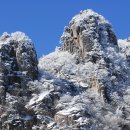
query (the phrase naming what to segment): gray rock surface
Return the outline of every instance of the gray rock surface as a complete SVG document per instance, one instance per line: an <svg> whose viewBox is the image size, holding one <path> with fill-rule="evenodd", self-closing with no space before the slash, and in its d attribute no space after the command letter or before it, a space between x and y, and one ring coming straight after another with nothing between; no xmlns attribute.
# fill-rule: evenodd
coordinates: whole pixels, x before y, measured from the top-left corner
<svg viewBox="0 0 130 130"><path fill-rule="evenodd" d="M94 51L96 51L95 52L107 47L110 46L114 45L117 46L117 39L115 34L113 31L111 26L107 20L106 20L100 15L96 13L91 10L84 10L86 11L81 11L80 14L76 15L71 21L69 25L70 26L66 26L63 34L61 38L62 48L62 50L66 50L70 52L71 53L77 53L83 60L89 52ZM99 57L93 56L94 58L94 62L96 62L96 59Z"/></svg>
<svg viewBox="0 0 130 130"><path fill-rule="evenodd" d="M21 130L25 130L25 126L27 121L25 122L22 118L20 113L24 113L22 112L23 110L25 114L27 110L24 109L24 103L23 103L28 95L27 91L27 83L34 80L38 78L38 68L37 66L38 64L36 52L34 46L32 42L25 34L20 32L16 32L16 33L9 34L5 33L0 37L0 104L2 104L6 108L1 116L1 123L2 130L15 130L13 129ZM31 129L28 126L27 130Z"/></svg>

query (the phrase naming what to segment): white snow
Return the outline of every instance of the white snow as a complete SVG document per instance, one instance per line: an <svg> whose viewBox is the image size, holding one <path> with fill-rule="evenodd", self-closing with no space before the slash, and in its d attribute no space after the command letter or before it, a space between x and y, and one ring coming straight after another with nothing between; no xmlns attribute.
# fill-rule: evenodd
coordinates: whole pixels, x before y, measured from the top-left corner
<svg viewBox="0 0 130 130"><path fill-rule="evenodd" d="M69 109L65 109L61 111L57 112L57 114L62 115L69 115L73 113L78 112L80 109L76 107L73 107Z"/></svg>
<svg viewBox="0 0 130 130"><path fill-rule="evenodd" d="M13 40L20 41L25 40L23 41L30 40L31 41L31 39L28 39L30 38L26 35L25 34L25 33L18 31L14 33L11 33L11 36Z"/></svg>
<svg viewBox="0 0 130 130"><path fill-rule="evenodd" d="M29 39L29 37L25 35L25 33L18 31L10 34L9 34L6 32L4 32L2 36L0 38L0 48L1 46L1 45L10 43L12 40L17 41L17 42L24 41L24 46L26 46L28 48L33 48L34 45L33 44L31 39Z"/></svg>
<svg viewBox="0 0 130 130"><path fill-rule="evenodd" d="M34 97L29 101L30 102L26 105L28 106L32 106L34 104L39 102L43 100L45 96L47 96L49 93L49 91L45 91L43 92L41 94L37 95L36 94L32 96Z"/></svg>
<svg viewBox="0 0 130 130"><path fill-rule="evenodd" d="M37 100L35 101L38 102L44 99L44 97L48 95L49 93L49 91L45 91L47 92L44 92L39 95Z"/></svg>
<svg viewBox="0 0 130 130"><path fill-rule="evenodd" d="M82 20L86 19L90 16L100 17L99 18L99 23L108 23L108 21L102 16L90 9L88 9L84 11L79 12L81 13L79 14L74 17L73 18L71 22L74 21L76 22L74 23L78 23L77 24L81 22Z"/></svg>

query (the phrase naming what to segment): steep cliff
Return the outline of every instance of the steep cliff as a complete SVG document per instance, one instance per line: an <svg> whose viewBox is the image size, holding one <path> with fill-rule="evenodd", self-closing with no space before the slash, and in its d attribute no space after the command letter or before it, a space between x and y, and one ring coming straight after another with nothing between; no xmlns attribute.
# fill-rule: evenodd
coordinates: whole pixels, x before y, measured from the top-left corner
<svg viewBox="0 0 130 130"><path fill-rule="evenodd" d="M13 126L14 128L12 121L15 125L15 120L12 118L16 116L16 115L20 117L20 113L23 108L23 112L24 110L24 106L21 101L25 99L21 99L23 98L29 96L27 84L30 81L32 81L38 78L38 68L37 66L38 64L36 52L33 44L31 40L23 33L19 32L16 32L11 34L5 33L0 37L0 100L1 108L0 108L2 112L0 114L1 118L1 124L0 129L4 130L5 129L14 129ZM2 107L5 107L4 110L2 111ZM20 120L21 122L18 123L22 123L21 119ZM22 126L19 129L21 130ZM16 123L18 120L17 118ZM9 121L10 119L10 122L6 122ZM12 117L9 116L13 115L12 116Z"/></svg>
<svg viewBox="0 0 130 130"><path fill-rule="evenodd" d="M111 26L107 20L102 16L98 14L91 10L84 10L86 11L81 11L80 14L76 15L70 22L69 26L66 26L63 34L61 38L62 48L62 50L66 50L72 53L76 53L83 59L87 58L91 58L87 56L95 57L93 62L96 62L96 58L97 59L103 54L100 54L100 51L106 49L106 48L111 46L114 47L114 44L116 48L117 46L117 40L114 32L113 31ZM98 57L91 55L91 54L92 50L93 51L98 54L99 52L99 56L97 55Z"/></svg>

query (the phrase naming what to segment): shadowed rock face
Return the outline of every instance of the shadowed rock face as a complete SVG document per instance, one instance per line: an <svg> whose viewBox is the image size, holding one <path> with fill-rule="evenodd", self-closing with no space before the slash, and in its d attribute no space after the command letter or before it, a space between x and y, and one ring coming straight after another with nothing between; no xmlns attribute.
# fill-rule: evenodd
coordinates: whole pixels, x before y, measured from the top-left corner
<svg viewBox="0 0 130 130"><path fill-rule="evenodd" d="M80 57L84 58L86 54L92 51L101 50L102 48L106 48L108 46L116 45L117 47L117 40L115 35L113 31L112 30L111 25L100 15L96 13L91 10L85 10L87 11L80 12L80 14L75 16L71 21L68 27L65 27L64 32L61 38L62 48L62 50L67 51L68 51L71 53L77 53Z"/></svg>
<svg viewBox="0 0 130 130"><path fill-rule="evenodd" d="M19 88L21 87L25 87L27 82L28 81L37 79L38 75L38 71L37 64L38 64L36 52L34 46L32 42L25 34L18 32L17 32L10 35L6 33L3 34L0 39L0 86L3 86L7 89L5 90L9 90L10 87L14 87L14 88L19 86ZM1 87L1 92L2 91L4 90L3 87Z"/></svg>
<svg viewBox="0 0 130 130"><path fill-rule="evenodd" d="M32 42L25 34L20 32L16 32L9 35L10 34L4 33L0 38L0 104L3 106L0 106L0 130L15 130L13 129L20 130L27 130L31 129L31 128L34 123L34 118L32 113L25 109L24 104L25 100L29 97L28 92L28 88L27 83L34 80L38 78L38 66L37 68L38 62L36 52L34 46ZM26 97L25 99L23 98Z"/></svg>

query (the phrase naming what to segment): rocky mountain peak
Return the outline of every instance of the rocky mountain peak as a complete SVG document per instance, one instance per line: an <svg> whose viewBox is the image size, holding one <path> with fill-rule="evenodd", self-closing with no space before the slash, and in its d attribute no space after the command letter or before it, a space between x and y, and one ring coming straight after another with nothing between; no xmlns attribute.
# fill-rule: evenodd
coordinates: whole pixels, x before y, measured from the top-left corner
<svg viewBox="0 0 130 130"><path fill-rule="evenodd" d="M112 46L113 47L117 47L117 39L115 34L113 31L111 26L107 20L102 16L89 9L90 10L81 11L79 14L72 18L69 25L65 27L63 35L61 36L62 50L67 51L68 51L71 53L77 53L83 59L93 51L98 53L100 50L104 50L103 51L108 47Z"/></svg>
<svg viewBox="0 0 130 130"><path fill-rule="evenodd" d="M28 73L27 74L32 80L37 79L38 71L37 66L38 62L37 60L37 56L33 43L24 33L20 32L16 32L11 34L6 33L2 33L4 34L0 37L0 46L1 62L5 64L5 68L9 70L10 69L10 73L9 71L10 74L12 70L24 72ZM12 68L15 66L17 68ZM12 61L9 60L13 59L12 60ZM7 65L8 63L8 67ZM9 66L10 68L8 68Z"/></svg>
<svg viewBox="0 0 130 130"><path fill-rule="evenodd" d="M103 92L101 92L105 99L108 99L108 95L110 95L111 91L115 91L116 87L118 86L117 83L121 82L126 79L125 75L125 71L123 72L125 69L124 66L120 66L120 64L124 60L119 51L119 49L116 36L112 29L112 27L108 21L102 16L95 12L89 9L90 10L81 11L77 16L73 17L69 24L69 26L65 27L65 29L61 38L62 47L62 51L66 51L70 53L70 54L74 54L76 60L76 64L84 63L84 65L90 69L90 67L92 71L87 70L86 73L86 81L90 83L92 88L94 87L95 90L99 92L100 90ZM98 84L97 88L96 89L94 84ZM120 70L116 70L119 66ZM90 66L87 64L91 64ZM115 86L114 88L111 86ZM107 79L112 79L110 80Z"/></svg>
<svg viewBox="0 0 130 130"><path fill-rule="evenodd" d="M38 65L37 55L32 40L28 38L25 34L21 32L17 32L9 34L5 32L0 38L0 107L1 105L0 110L1 111L0 116L0 130L5 130L9 129L14 130L14 128L21 130L23 130L23 120L18 118L20 118L20 114L17 113L24 111L25 111L24 104L23 106L24 97L25 97L29 96L27 83L34 80L38 78L38 69L37 65Z"/></svg>
<svg viewBox="0 0 130 130"><path fill-rule="evenodd" d="M6 33L2 33L4 34L0 37L0 86L3 86L7 91L11 91L12 93L13 87L15 90L18 86L21 87L26 86L27 81L37 79L38 75L38 71L37 64L38 64L36 52L34 46L32 42L24 33L20 32L16 32L11 34Z"/></svg>

